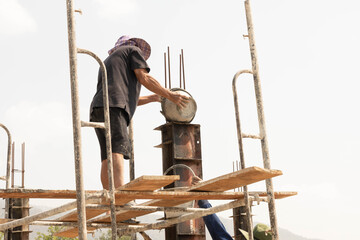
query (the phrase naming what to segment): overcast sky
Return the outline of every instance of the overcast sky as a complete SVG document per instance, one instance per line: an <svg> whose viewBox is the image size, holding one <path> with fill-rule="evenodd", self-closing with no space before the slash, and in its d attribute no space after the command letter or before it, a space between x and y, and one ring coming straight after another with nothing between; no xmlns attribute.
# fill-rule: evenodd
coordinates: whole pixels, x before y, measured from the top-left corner
<svg viewBox="0 0 360 240"><path fill-rule="evenodd" d="M360 2L355 0L301 0L251 0L272 168L282 170L284 175L274 179L274 190L279 191L298 191L298 196L277 201L276 205L279 225L299 235L326 240L355 239L359 233L348 229L358 229L360 208L356 201L360 198L356 185L359 181L359 138L360 130L359 97L360 35ZM201 125L203 168L204 180L231 172L233 161L239 160L231 83L234 75L238 70L251 68L248 42L242 35L247 34L245 12L242 0L194 0L190 1L168 0L77 0L74 5L83 11L83 15L76 15L77 47L91 50L104 60L119 36L128 34L146 39L152 47L152 55L148 61L152 75L164 84L163 54L170 45L171 53L173 86L178 86L178 61L180 49L184 49L187 89L197 101L198 111L193 123ZM16 144L16 168L20 167L20 149L22 141L26 143L26 165L25 188L46 189L74 189L75 185L66 16L66 1L26 0L0 0L0 82L0 122L8 127ZM160 132L152 130L165 122L160 113L160 105L155 103L138 108L134 118L136 175L162 175L161 150L153 147L161 142ZM82 129L85 189L101 189L99 177L100 161L98 144L93 129ZM98 64L88 56L78 55L81 119L87 121L90 103L96 88ZM242 130L247 133L258 133L252 76L243 76L239 83ZM260 144L253 140L245 140L246 166L262 166ZM7 135L0 129L0 176L5 175ZM266 206L254 207L254 222L268 222ZM56 201L32 200L31 204L55 205ZM250 190L265 190L265 183L254 185ZM143 87L142 96L150 93ZM231 212L224 212L223 216L230 216Z"/></svg>

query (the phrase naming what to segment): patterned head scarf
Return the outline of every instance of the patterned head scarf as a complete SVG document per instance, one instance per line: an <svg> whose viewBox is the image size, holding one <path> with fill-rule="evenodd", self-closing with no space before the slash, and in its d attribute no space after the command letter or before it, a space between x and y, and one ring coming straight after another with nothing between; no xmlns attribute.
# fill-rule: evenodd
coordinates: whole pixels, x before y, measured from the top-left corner
<svg viewBox="0 0 360 240"><path fill-rule="evenodd" d="M151 48L149 44L144 40L139 38L134 38L127 35L124 35L119 38L115 44L115 46L111 49L108 52L109 56L111 54L121 46L128 45L136 46L140 48L142 52L144 59L147 60L150 56L151 52Z"/></svg>

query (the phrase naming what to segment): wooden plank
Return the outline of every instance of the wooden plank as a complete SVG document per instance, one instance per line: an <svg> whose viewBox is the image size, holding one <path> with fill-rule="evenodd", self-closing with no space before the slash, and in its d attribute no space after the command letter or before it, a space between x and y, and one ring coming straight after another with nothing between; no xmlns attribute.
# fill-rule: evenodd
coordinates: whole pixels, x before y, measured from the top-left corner
<svg viewBox="0 0 360 240"><path fill-rule="evenodd" d="M278 170L268 170L257 167L250 167L212 179L198 183L197 185L184 189L184 191L225 191L260 181L280 175L283 173ZM30 189L7 189L9 190L2 189L0 192L0 198L62 198L60 199L76 198L76 190L52 190ZM123 186L119 190L131 191L144 190L152 191L167 185L176 180L179 176L142 176ZM86 193L95 193L99 191L86 191Z"/></svg>
<svg viewBox="0 0 360 240"><path fill-rule="evenodd" d="M65 230L60 232L54 233L53 236L61 237L76 238L78 235L78 228L72 228L70 227ZM97 228L91 227L87 227L87 233L89 234L93 233L96 229Z"/></svg>
<svg viewBox="0 0 360 240"><path fill-rule="evenodd" d="M153 191L169 184L175 181L180 179L180 176L176 175L170 176L142 176L118 188L117 190L128 191L142 190L147 191ZM107 211L96 209L90 209L86 208L86 219L90 219L102 214ZM56 220L63 221L77 221L77 214L78 216L77 210L75 210ZM134 196L129 197L125 196L118 197L114 196L116 197L115 201L116 205L123 205L137 198ZM104 204L109 204L109 201L104 201Z"/></svg>
<svg viewBox="0 0 360 240"><path fill-rule="evenodd" d="M205 181L199 183L191 187L190 187L189 191L225 191L237 188L257 182L281 175L283 173L279 170L269 170L258 167L250 167L231 173L227 174Z"/></svg>
<svg viewBox="0 0 360 240"><path fill-rule="evenodd" d="M0 189L0 198L40 198L63 199L76 199L76 190L55 190L33 189ZM153 191L165 186L179 179L179 175L172 175L168 176L142 176L132 181L116 190L133 191L141 190L146 191ZM100 191L93 190L84 191L86 194L99 193Z"/></svg>
<svg viewBox="0 0 360 240"><path fill-rule="evenodd" d="M0 224L6 223L12 221L13 219L0 218Z"/></svg>
<svg viewBox="0 0 360 240"><path fill-rule="evenodd" d="M182 191L225 191L247 185L270 178L277 176L282 175L282 172L278 170L267 170L262 168L256 167L250 167L232 173L226 174L216 178L201 182L191 187L182 189ZM153 200L146 202L140 205L149 206L154 206L167 207L174 206L190 201L183 199L178 199L174 200L175 196L173 200ZM150 212L132 211L120 211L117 215L117 221L123 221L140 216L148 214ZM109 217L105 216L106 217L100 217L95 221L106 222L110 221Z"/></svg>
<svg viewBox="0 0 360 240"><path fill-rule="evenodd" d="M180 179L180 175L169 175L167 176L143 176L136 179L116 189L116 190L137 191L153 191L160 188L168 185L174 182L175 181Z"/></svg>
<svg viewBox="0 0 360 240"><path fill-rule="evenodd" d="M210 195L206 195L207 193L201 193L205 195L200 195L200 193L195 193L197 194L192 195L187 198L183 197L181 198L175 197L171 200L165 199L152 200L138 205L141 206L150 206L167 207L171 207L179 205L188 202L192 200L207 199L211 199ZM124 211L126 210L117 212L117 222L121 222L124 221L151 213L150 211ZM274 192L276 199L281 199L292 196L297 195L297 192ZM92 222L101 223L107 223L111 222L110 216L101 216L97 218L94 218ZM227 194L237 197L232 199L240 199L244 198L244 192L234 192L232 193L222 193L224 197ZM264 192L250 192L249 194L253 195L257 194L260 197L266 197L268 193ZM210 198L205 197L207 196Z"/></svg>

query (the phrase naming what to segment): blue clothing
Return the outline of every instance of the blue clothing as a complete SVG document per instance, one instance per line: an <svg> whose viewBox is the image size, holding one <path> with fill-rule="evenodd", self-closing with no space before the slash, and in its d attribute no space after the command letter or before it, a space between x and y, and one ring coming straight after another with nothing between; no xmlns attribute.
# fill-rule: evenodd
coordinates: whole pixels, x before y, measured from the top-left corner
<svg viewBox="0 0 360 240"><path fill-rule="evenodd" d="M213 240L234 240L226 230L224 226L216 214L210 214L212 215L204 216L203 219L208 230ZM198 200L198 204L200 208L210 208L213 206L206 200Z"/></svg>

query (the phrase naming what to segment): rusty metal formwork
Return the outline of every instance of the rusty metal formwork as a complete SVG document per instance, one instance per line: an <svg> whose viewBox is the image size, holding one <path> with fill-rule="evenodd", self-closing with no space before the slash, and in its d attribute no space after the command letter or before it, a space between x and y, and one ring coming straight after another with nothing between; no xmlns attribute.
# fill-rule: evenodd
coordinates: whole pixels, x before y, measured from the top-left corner
<svg viewBox="0 0 360 240"><path fill-rule="evenodd" d="M252 70L242 70L237 72L234 77L232 83L236 120L237 131L240 160L241 169L245 169L245 164L243 142L243 138L249 138L261 140L261 146L264 169L271 169L268 145L263 104L261 85L259 73L259 67L257 59L257 56L251 10L249 0L244 0L247 24L248 34L243 37L249 38L249 43L252 66ZM240 118L237 93L236 85L236 81L240 75L245 74L245 73L252 74L253 76L256 100L259 129L259 134L245 134L241 132ZM269 201L268 202L269 214L271 227L273 234L273 240L278 240L279 238L274 193L272 179L266 179L266 187ZM250 240L254 239L252 230L253 226L252 226L251 203L248 199L248 190L246 185L243 189L245 194L245 211L247 222L249 237ZM237 240L241 237L236 237Z"/></svg>
<svg viewBox="0 0 360 240"><path fill-rule="evenodd" d="M180 176L180 180L173 183L173 185L169 185L168 188L175 188L188 187L192 185L192 181L193 175L202 178L202 164L201 149L200 126L201 125L195 124L173 123L169 122L155 129L161 131L162 139L162 143L156 147L162 147L162 157L164 174L170 173ZM205 234L205 225L203 219L193 219L188 221L180 223L174 226L165 229L165 233L166 239L202 240L206 239ZM193 207L194 205L198 207L194 201L192 201L189 206Z"/></svg>

